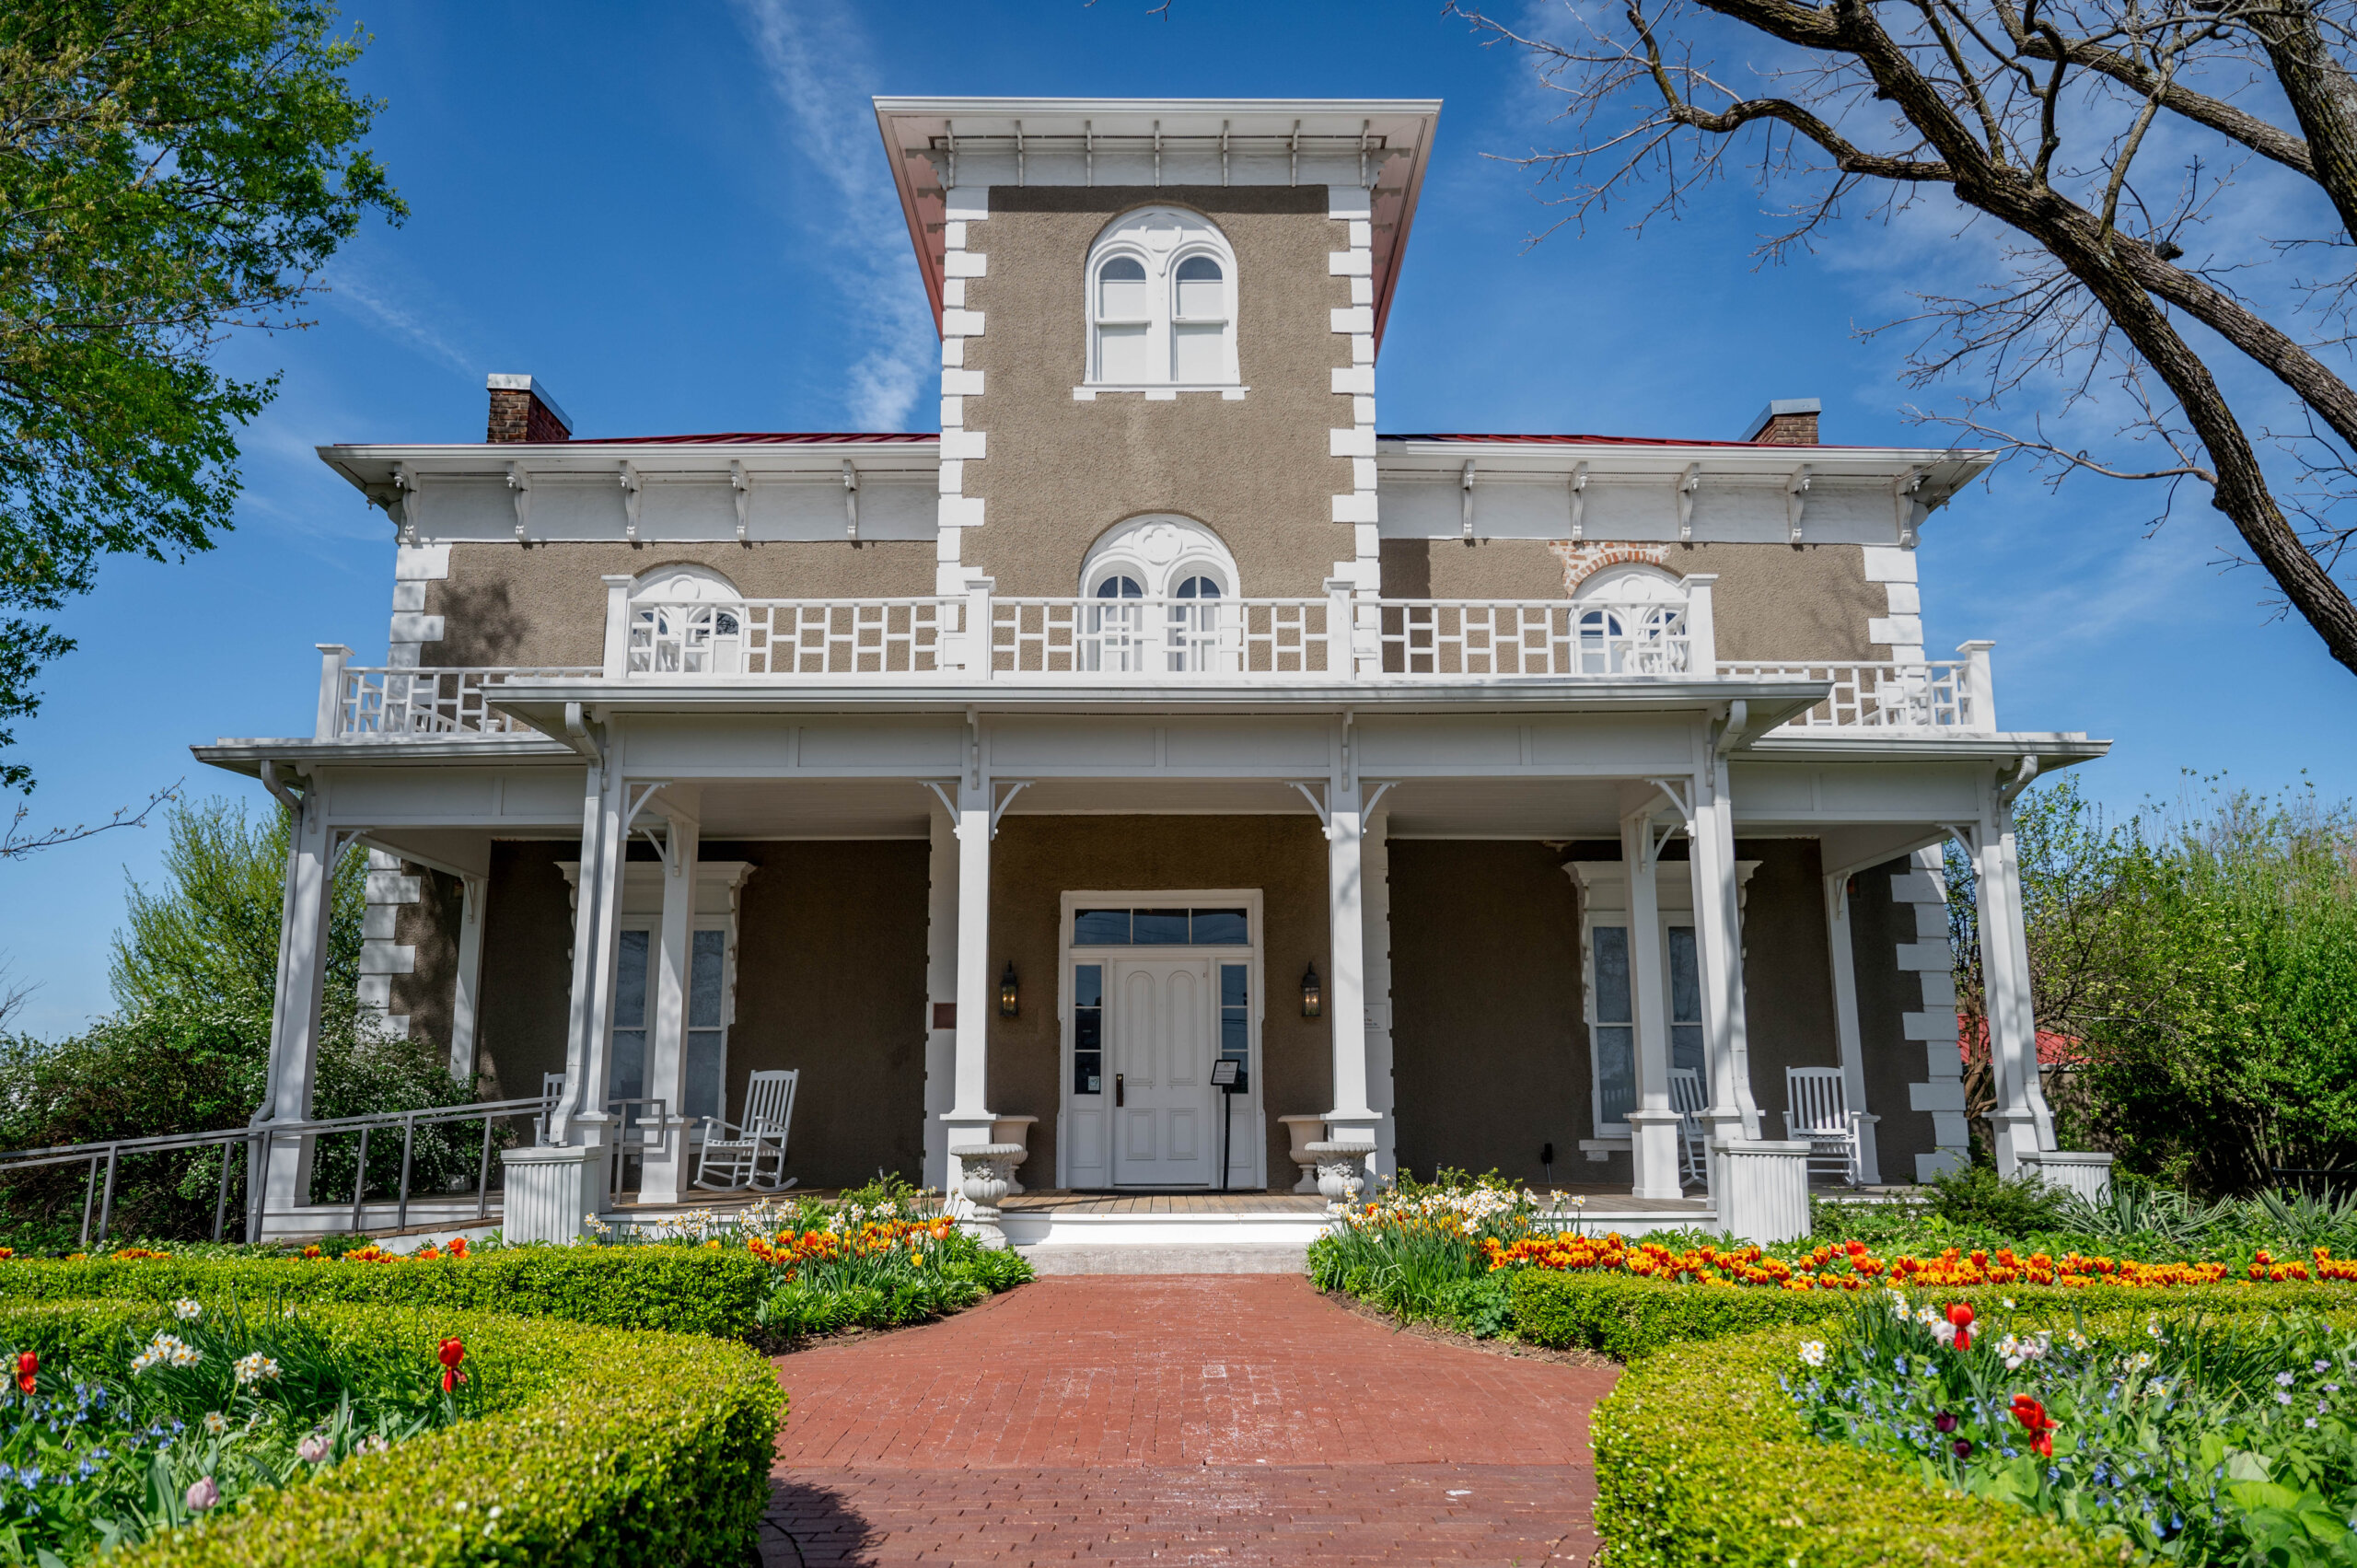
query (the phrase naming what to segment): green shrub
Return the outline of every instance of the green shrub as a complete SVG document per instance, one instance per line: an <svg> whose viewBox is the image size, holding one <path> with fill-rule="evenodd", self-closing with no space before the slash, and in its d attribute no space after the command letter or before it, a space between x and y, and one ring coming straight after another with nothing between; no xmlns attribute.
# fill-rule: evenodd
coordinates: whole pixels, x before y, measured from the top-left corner
<svg viewBox="0 0 2357 1568"><path fill-rule="evenodd" d="M1631 1363L1670 1345L1718 1339L1777 1326L1816 1323L1846 1314L1858 1297L1843 1293L1685 1284L1606 1272L1573 1272L1527 1268L1513 1272L1512 1329L1523 1341L1546 1347L1588 1349ZM2197 1307L2211 1313L2357 1307L2357 1285L2288 1282L2267 1284L2235 1283L2157 1290L2112 1285L2069 1287L2014 1285L1910 1291L1918 1300L2014 1300L2022 1308L2091 1311Z"/></svg>
<svg viewBox="0 0 2357 1568"><path fill-rule="evenodd" d="M28 1260L0 1261L0 1302L108 1298L165 1303L184 1296L259 1303L370 1302L452 1309L478 1309L623 1329L741 1338L758 1327L757 1307L770 1284L772 1270L742 1250L682 1247L510 1247L478 1252L473 1258L372 1263L264 1258Z"/></svg>
<svg viewBox="0 0 2357 1568"><path fill-rule="evenodd" d="M1989 1167L1968 1166L1936 1175L1928 1184L1933 1212L1952 1225L1977 1226L2013 1237L2060 1229L2070 1196L2066 1190L2051 1187L2033 1177L2002 1178Z"/></svg>
<svg viewBox="0 0 2357 1568"><path fill-rule="evenodd" d="M1924 1488L1910 1468L1858 1448L1811 1438L1778 1378L1790 1371L1805 1331L1788 1325L1704 1344L1669 1344L1631 1367L1596 1411L1592 1427L1597 1484L1596 1524L1614 1568L1863 1568L1869 1564L1955 1568L2092 1568L2121 1558L2059 1524L2002 1503ZM1740 1293L1692 1291L1725 1299Z"/></svg>
<svg viewBox="0 0 2357 1568"><path fill-rule="evenodd" d="M1621 1361L1634 1361L1667 1344L1709 1340L1771 1326L1813 1322L1848 1311L1851 1298L1843 1295L1681 1284L1614 1273L1585 1273L1527 1268L1515 1271L1510 1288L1515 1334L1527 1342L1552 1348L1594 1350Z"/></svg>
<svg viewBox="0 0 2357 1568"><path fill-rule="evenodd" d="M197 1527L164 1535L108 1559L127 1567L246 1568L254 1563L298 1563L314 1568L392 1562L491 1563L726 1562L749 1559L769 1494L769 1472L784 1397L768 1363L744 1347L681 1335L637 1332L445 1308L372 1304L317 1306L303 1316L355 1344L413 1346L421 1368L432 1366L435 1341L447 1334L465 1340L469 1368L483 1380L483 1417L324 1469L308 1483L261 1494ZM33 1343L48 1333L65 1345L118 1333L134 1313L129 1303L55 1303L0 1309L0 1337Z"/></svg>

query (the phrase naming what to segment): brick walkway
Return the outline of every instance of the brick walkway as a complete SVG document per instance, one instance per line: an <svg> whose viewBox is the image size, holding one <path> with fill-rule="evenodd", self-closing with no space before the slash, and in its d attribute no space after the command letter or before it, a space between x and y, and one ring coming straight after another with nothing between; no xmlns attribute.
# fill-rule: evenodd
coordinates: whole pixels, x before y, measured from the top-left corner
<svg viewBox="0 0 2357 1568"><path fill-rule="evenodd" d="M1046 1278L940 1324L778 1359L794 1407L779 1446L776 1497L764 1535L771 1568L835 1565L1144 1562L1295 1565L1585 1562L1592 1549L1587 1415L1614 1373L1492 1355L1401 1335L1321 1301L1298 1275L1124 1275Z"/></svg>

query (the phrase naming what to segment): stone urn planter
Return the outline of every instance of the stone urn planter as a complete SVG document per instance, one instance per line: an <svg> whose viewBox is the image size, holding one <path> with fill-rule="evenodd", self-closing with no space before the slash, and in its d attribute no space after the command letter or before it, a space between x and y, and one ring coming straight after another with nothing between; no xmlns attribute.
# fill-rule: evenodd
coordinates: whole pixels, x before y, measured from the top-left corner
<svg viewBox="0 0 2357 1568"><path fill-rule="evenodd" d="M1365 1161L1375 1153L1375 1144L1364 1140L1338 1140L1310 1143L1306 1148L1315 1160L1318 1192L1327 1199L1330 1209L1337 1211L1354 1202L1366 1185Z"/></svg>
<svg viewBox="0 0 2357 1568"><path fill-rule="evenodd" d="M1299 1169L1301 1178L1292 1191L1297 1193L1309 1194L1318 1192L1317 1157L1309 1152L1311 1146L1324 1136L1325 1120L1322 1115L1289 1115L1277 1119L1287 1128L1290 1138L1290 1157Z"/></svg>

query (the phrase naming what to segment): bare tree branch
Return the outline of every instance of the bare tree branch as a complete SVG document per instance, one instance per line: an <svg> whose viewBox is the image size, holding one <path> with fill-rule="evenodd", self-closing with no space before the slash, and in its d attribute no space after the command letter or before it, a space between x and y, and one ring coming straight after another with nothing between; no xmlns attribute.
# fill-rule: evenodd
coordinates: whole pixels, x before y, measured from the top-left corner
<svg viewBox="0 0 2357 1568"><path fill-rule="evenodd" d="M48 849L86 839L109 830L123 828L144 828L154 809L178 797L183 779L153 794L135 812L129 807L118 808L108 820L94 824L77 824L29 833L23 827L31 810L29 805L19 804L8 827L0 833L0 861L18 860ZM6 1021L6 993L0 990L0 1021ZM5 982L5 965L0 965L0 982Z"/></svg>

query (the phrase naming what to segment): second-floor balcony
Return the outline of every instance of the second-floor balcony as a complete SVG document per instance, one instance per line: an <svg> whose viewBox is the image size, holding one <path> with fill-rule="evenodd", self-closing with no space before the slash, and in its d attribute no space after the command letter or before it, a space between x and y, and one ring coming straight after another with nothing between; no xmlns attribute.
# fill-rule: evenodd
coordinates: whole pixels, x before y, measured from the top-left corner
<svg viewBox="0 0 2357 1568"><path fill-rule="evenodd" d="M1361 598L1341 590L1322 598L1044 598L993 595L819 599L632 599L622 579L611 579L601 665L561 667L359 667L341 645L324 645L319 738L496 736L528 730L495 706L501 687L520 682L612 682L630 685L1120 684L1431 682L1691 682L1749 679L1827 683L1825 700L1786 722L1794 728L1987 733L1994 729L1986 643L1967 644L1952 661L1720 660L1708 579L1691 580L1682 598L1480 600Z"/></svg>

